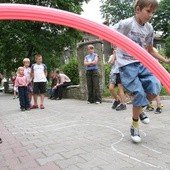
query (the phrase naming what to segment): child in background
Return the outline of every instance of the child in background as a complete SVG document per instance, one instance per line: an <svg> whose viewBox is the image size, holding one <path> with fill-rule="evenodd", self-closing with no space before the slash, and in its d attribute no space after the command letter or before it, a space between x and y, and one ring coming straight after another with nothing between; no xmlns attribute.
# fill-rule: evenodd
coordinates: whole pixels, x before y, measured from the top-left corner
<svg viewBox="0 0 170 170"><path fill-rule="evenodd" d="M51 99L55 100L57 99L61 100L62 99L63 89L64 88L70 85L71 85L71 81L69 77L66 75L62 73L61 74L59 69L56 69L56 77L58 81L57 84L53 87L54 91L54 97Z"/></svg>
<svg viewBox="0 0 170 170"><path fill-rule="evenodd" d="M98 104L102 102L102 100L100 92L99 78L98 65L98 58L99 58L97 54L95 53L94 52L94 46L92 45L88 45L87 49L89 54L85 56L84 60L84 64L86 67L86 77L87 81L88 97L88 104L93 103L94 103Z"/></svg>
<svg viewBox="0 0 170 170"><path fill-rule="evenodd" d="M18 98L18 87L15 86L15 82L17 75L17 74L16 72L12 78L13 88L13 95L14 93L13 99L14 99Z"/></svg>
<svg viewBox="0 0 170 170"><path fill-rule="evenodd" d="M28 90L29 100L31 104L33 90L32 85L31 70L30 66L29 68L30 64L30 59L28 58L24 58L23 60L24 74L26 77L28 81L28 85L27 88L28 86Z"/></svg>
<svg viewBox="0 0 170 170"><path fill-rule="evenodd" d="M163 104L162 106L159 94L155 99L157 104L157 108L155 110L155 114L159 114L162 113ZM154 109L154 107L152 101L151 101L148 106L147 106L145 110L148 111L153 111Z"/></svg>
<svg viewBox="0 0 170 170"><path fill-rule="evenodd" d="M147 124L149 123L149 119L145 112L143 112L142 107L146 106L159 94L161 89L161 85L158 79L142 64L132 56L127 53L118 47L116 55L119 67L119 70L122 84L126 90L133 94L133 105L132 124L130 129L131 135L132 140L137 143L141 141L139 130L139 118L143 123ZM152 26L148 22L152 17L154 13L158 6L158 0L137 0L135 6L135 16L129 18L124 20L122 20L118 23L114 25L115 29L129 38L135 42L143 48L147 47L149 53L154 57L163 62L170 64L170 60L166 59L158 53L155 52L153 48L153 35L154 31Z"/></svg>
<svg viewBox="0 0 170 170"><path fill-rule="evenodd" d="M119 73L119 69L117 64L116 55L116 50L113 50L113 53L110 57L108 62L112 65L112 66L110 74L110 80L109 89L113 99L115 99L115 100L112 106L112 109L116 109L117 111L124 110L126 109L125 98L123 87L121 84L120 74ZM117 86L119 91L119 95L117 95L117 94L114 90L115 86Z"/></svg>
<svg viewBox="0 0 170 170"><path fill-rule="evenodd" d="M19 67L17 72L18 74L15 81L15 86L18 87L19 96L20 106L21 111L30 110L30 104L28 96L28 90L27 86L29 82L28 81L26 77L25 75L24 77L24 69L23 67Z"/></svg>
<svg viewBox="0 0 170 170"><path fill-rule="evenodd" d="M31 73L33 80L33 89L34 105L33 104L31 108L34 109L38 108L38 104L37 102L38 96L40 93L40 109L44 109L45 108L44 105L44 99L46 91L47 81L47 69L46 65L42 63L42 56L40 54L36 54L38 55L35 55L35 59L36 63L32 65L31 69Z"/></svg>

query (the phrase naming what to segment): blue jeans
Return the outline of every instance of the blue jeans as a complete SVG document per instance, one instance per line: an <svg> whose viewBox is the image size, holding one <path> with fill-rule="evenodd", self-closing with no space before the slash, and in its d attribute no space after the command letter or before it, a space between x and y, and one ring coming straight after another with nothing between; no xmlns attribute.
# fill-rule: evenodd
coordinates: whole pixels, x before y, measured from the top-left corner
<svg viewBox="0 0 170 170"><path fill-rule="evenodd" d="M51 88L49 91L49 94L52 98L54 95L55 89Z"/></svg>
<svg viewBox="0 0 170 170"><path fill-rule="evenodd" d="M28 88L25 86L20 86L22 87L18 87L19 98L20 104L20 108L22 109L26 109L30 108L30 103L28 95Z"/></svg>
<svg viewBox="0 0 170 170"><path fill-rule="evenodd" d="M123 85L125 89L134 95L133 102L133 106L145 106L149 104L149 102L147 98L147 94L152 94L157 95L160 93L161 89L161 84L159 80L143 65L141 63L137 62L138 63L133 63L119 68L122 85Z"/></svg>

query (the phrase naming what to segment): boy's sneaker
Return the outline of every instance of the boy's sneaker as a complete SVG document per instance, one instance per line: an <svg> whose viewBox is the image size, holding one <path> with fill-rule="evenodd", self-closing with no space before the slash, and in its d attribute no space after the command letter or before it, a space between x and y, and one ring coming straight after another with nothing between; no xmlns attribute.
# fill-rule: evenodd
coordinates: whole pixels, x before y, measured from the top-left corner
<svg viewBox="0 0 170 170"><path fill-rule="evenodd" d="M130 130L131 134L131 138L133 141L133 142L137 143L141 142L141 138L139 133L139 129L132 126L131 126Z"/></svg>
<svg viewBox="0 0 170 170"><path fill-rule="evenodd" d="M117 101L115 100L112 106L112 109L116 109L119 104L120 104L120 100Z"/></svg>
<svg viewBox="0 0 170 170"><path fill-rule="evenodd" d="M25 111L25 108L21 108L21 111Z"/></svg>
<svg viewBox="0 0 170 170"><path fill-rule="evenodd" d="M33 105L32 104L31 109L37 109L38 107L38 105Z"/></svg>
<svg viewBox="0 0 170 170"><path fill-rule="evenodd" d="M141 122L145 124L149 124L150 120L149 118L143 110L139 116L141 121Z"/></svg>
<svg viewBox="0 0 170 170"><path fill-rule="evenodd" d="M101 104L101 102L99 101L94 102L97 104Z"/></svg>
<svg viewBox="0 0 170 170"><path fill-rule="evenodd" d="M162 113L162 108L161 107L157 107L155 111L155 114L159 114Z"/></svg>
<svg viewBox="0 0 170 170"><path fill-rule="evenodd" d="M117 106L116 109L117 111L126 110L127 109L126 104L121 104Z"/></svg>
<svg viewBox="0 0 170 170"><path fill-rule="evenodd" d="M155 111L155 114L159 114L163 112L162 111L163 106L160 102L158 105L157 103L157 107Z"/></svg>
<svg viewBox="0 0 170 170"><path fill-rule="evenodd" d="M40 107L40 109L45 109L45 108L43 104L41 104Z"/></svg>
<svg viewBox="0 0 170 170"><path fill-rule="evenodd" d="M16 99L16 96L14 96L13 99Z"/></svg>
<svg viewBox="0 0 170 170"><path fill-rule="evenodd" d="M29 111L30 111L31 108L27 108L24 110Z"/></svg>
<svg viewBox="0 0 170 170"><path fill-rule="evenodd" d="M145 110L148 111L153 111L154 109L154 108L152 104L151 102L149 105L148 104Z"/></svg>
<svg viewBox="0 0 170 170"><path fill-rule="evenodd" d="M87 101L87 104L93 104L94 102Z"/></svg>

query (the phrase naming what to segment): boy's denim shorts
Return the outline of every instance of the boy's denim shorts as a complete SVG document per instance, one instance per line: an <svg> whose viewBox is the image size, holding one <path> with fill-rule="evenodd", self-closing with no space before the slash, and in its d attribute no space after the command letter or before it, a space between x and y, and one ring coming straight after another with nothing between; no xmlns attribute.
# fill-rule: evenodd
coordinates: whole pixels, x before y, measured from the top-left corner
<svg viewBox="0 0 170 170"><path fill-rule="evenodd" d="M120 73L114 73L116 74L111 74L110 77L110 84L113 84L117 86L119 84L121 84Z"/></svg>
<svg viewBox="0 0 170 170"><path fill-rule="evenodd" d="M126 90L133 94L133 106L145 106L149 104L149 102L147 99L147 94L153 94L157 95L160 93L161 89L161 84L159 80L143 65L141 63L137 62L138 63L133 63L119 68L120 75L122 84Z"/></svg>

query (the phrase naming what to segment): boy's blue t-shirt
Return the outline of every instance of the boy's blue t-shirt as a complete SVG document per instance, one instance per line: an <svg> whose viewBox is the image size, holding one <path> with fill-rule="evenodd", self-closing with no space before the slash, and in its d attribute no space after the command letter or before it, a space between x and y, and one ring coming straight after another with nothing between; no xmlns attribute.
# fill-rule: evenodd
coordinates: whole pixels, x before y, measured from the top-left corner
<svg viewBox="0 0 170 170"><path fill-rule="evenodd" d="M90 62L94 61L95 57L98 56L96 53L92 53L94 54L89 54L85 56L85 60L88 62ZM98 70L98 63L97 65L91 66L86 66L86 70Z"/></svg>

